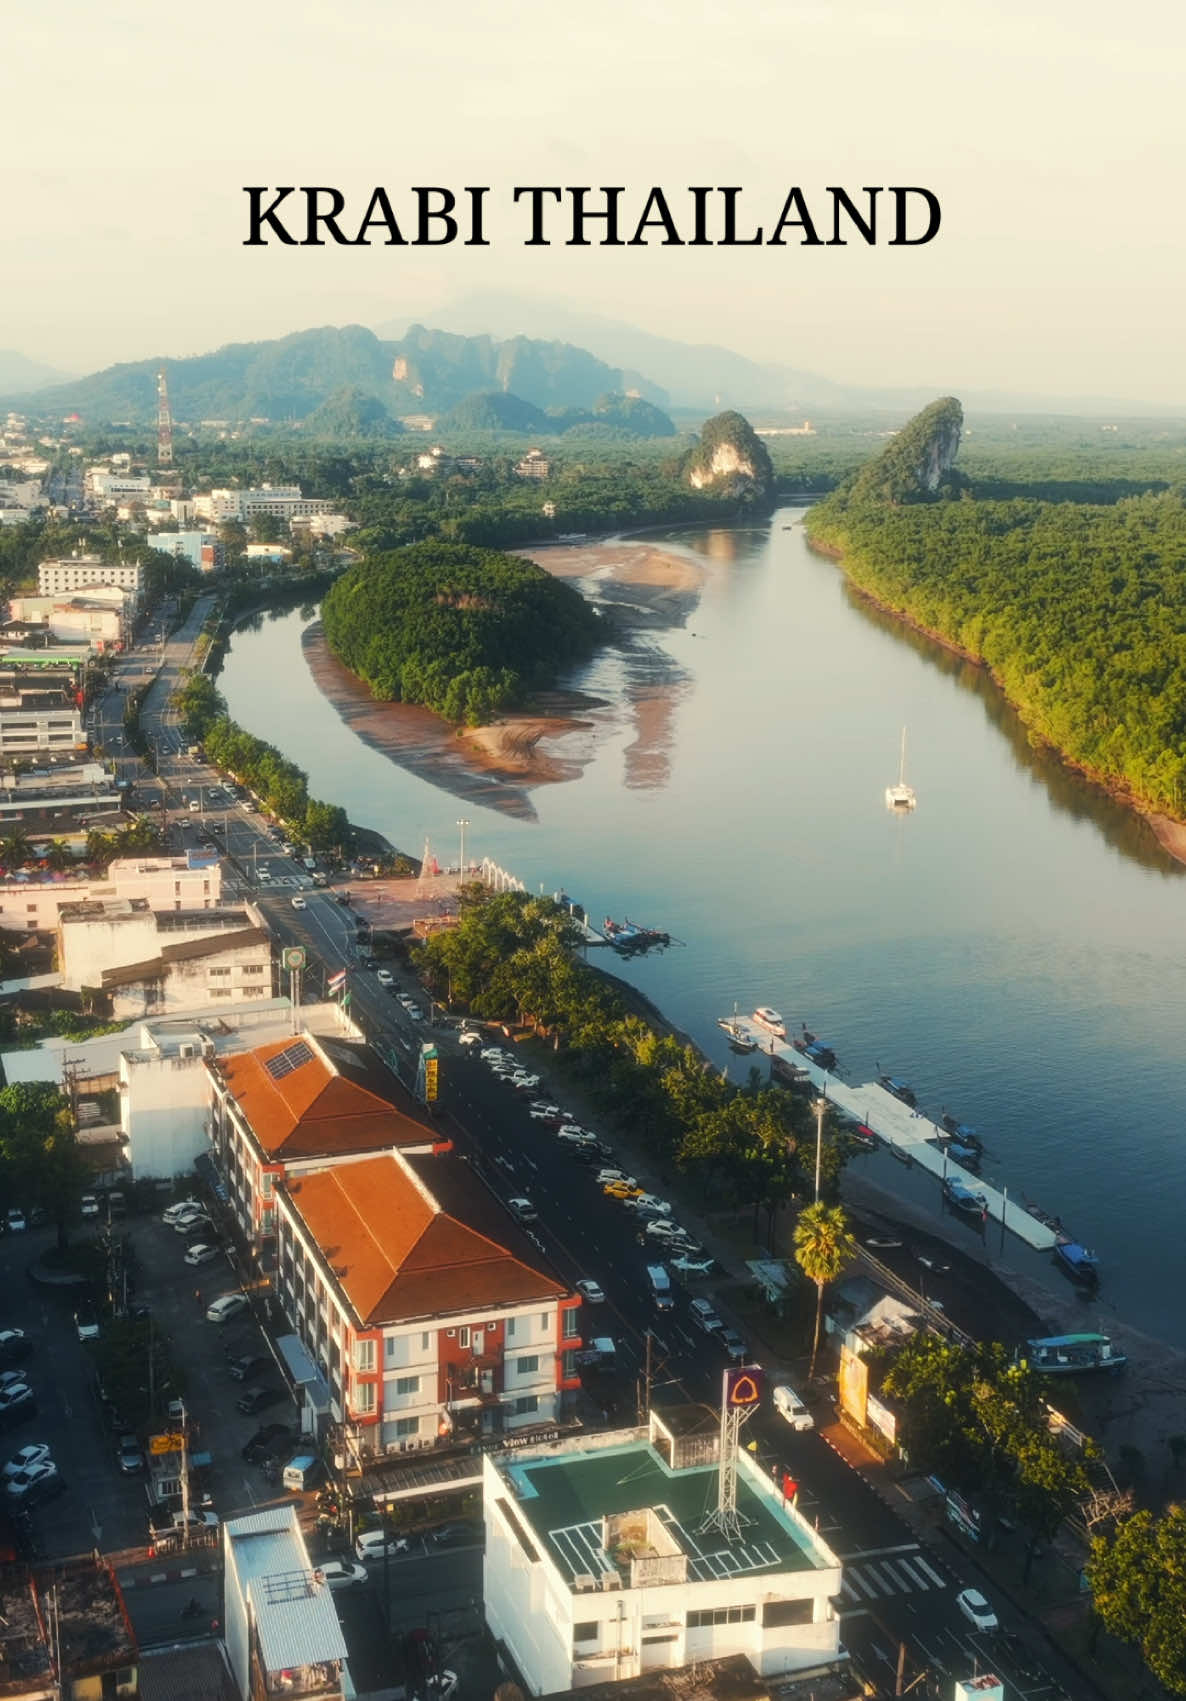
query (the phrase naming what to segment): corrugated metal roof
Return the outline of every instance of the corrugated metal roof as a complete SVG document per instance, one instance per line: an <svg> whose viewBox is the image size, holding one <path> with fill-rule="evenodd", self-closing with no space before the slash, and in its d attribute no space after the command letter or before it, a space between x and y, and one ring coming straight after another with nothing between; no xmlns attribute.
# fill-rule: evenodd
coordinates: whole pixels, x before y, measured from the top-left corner
<svg viewBox="0 0 1186 1701"><path fill-rule="evenodd" d="M329 1587L316 1580L293 1507L288 1506L229 1520L225 1527L231 1564L240 1587L249 1599L256 1627L261 1658L268 1674L346 1657L347 1650Z"/></svg>

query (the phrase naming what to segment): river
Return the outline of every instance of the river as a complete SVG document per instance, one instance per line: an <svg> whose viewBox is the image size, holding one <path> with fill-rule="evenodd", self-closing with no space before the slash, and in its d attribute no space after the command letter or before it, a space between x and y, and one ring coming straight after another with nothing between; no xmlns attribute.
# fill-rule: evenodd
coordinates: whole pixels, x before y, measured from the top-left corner
<svg viewBox="0 0 1186 1701"><path fill-rule="evenodd" d="M437 790L358 741L314 685L300 646L309 613L291 612L234 634L220 681L234 718L306 767L312 789L414 853L429 835L442 862L456 861L457 817L468 816L467 854L490 855L533 887L568 890L597 921L607 913L670 931L683 945L619 969L739 1079L749 1060L731 1060L715 1018L766 1002L831 1042L847 1079L872 1079L880 1068L909 1080L932 1116L946 1108L977 1128L988 1147L984 1176L1051 1209L1102 1257L1104 1298L1140 1329L1186 1347L1186 1313L1177 1301L1186 1177L1186 959L1181 942L1185 871L1162 851L1144 824L1033 749L985 676L855 598L836 565L807 549L800 508L779 511L768 525L731 531L672 531L654 541L693 553L708 573L699 602L683 626L650 636L629 662L606 654L567 682L619 704L580 779L531 791L537 819L517 819ZM885 811L883 788L897 777L899 734L908 725L907 775L919 808L903 819ZM930 1201L937 1185L878 1153L857 1163ZM621 708L642 674L648 676L646 716Z"/></svg>

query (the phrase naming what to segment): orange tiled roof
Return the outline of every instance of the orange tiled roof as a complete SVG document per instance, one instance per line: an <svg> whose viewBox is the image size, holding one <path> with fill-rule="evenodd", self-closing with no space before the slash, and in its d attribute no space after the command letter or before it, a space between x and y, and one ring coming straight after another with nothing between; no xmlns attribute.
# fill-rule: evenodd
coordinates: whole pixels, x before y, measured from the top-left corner
<svg viewBox="0 0 1186 1701"><path fill-rule="evenodd" d="M491 1235L502 1230L511 1241L524 1237L493 1201L481 1200L479 1215L492 1217L489 1225L470 1224L447 1211L417 1186L398 1157L388 1155L314 1173L289 1183L289 1196L364 1326L562 1296L567 1290L557 1276L539 1269ZM442 1155L432 1164L453 1165L461 1160Z"/></svg>
<svg viewBox="0 0 1186 1701"><path fill-rule="evenodd" d="M308 1040L309 1059L276 1079L268 1072L268 1062L296 1043L291 1037L247 1052L230 1055L218 1065L223 1079L241 1109L266 1156L288 1160L414 1145L431 1145L435 1137L433 1129L398 1109L389 1099L333 1070Z"/></svg>

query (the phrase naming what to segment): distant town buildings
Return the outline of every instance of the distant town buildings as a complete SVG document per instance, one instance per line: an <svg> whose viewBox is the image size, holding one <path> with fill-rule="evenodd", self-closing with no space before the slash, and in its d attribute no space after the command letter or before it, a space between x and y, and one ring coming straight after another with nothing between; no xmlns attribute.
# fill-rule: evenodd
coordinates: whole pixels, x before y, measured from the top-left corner
<svg viewBox="0 0 1186 1701"><path fill-rule="evenodd" d="M144 570L141 564L111 563L94 554L79 554L64 558L47 558L38 564L38 594L42 597L57 598L98 587L117 587L129 593L132 607L138 606L144 595Z"/></svg>
<svg viewBox="0 0 1186 1701"><path fill-rule="evenodd" d="M150 533L146 541L150 547L179 559L184 559L197 571L210 572L223 565L223 551L217 535L204 529L192 529Z"/></svg>
<svg viewBox="0 0 1186 1701"><path fill-rule="evenodd" d="M261 487L241 490L231 489L214 489L208 493L197 493L193 499L194 515L217 524L229 521L249 522L254 516L269 515L289 522L295 517L311 516L325 511L331 506L324 499L304 498L299 486L274 486L266 484Z"/></svg>
<svg viewBox="0 0 1186 1701"><path fill-rule="evenodd" d="M80 878L70 875L57 879L0 878L0 929L57 931L62 904L93 901L142 899L152 911L180 911L213 907L221 901L222 873L217 857L192 852L189 856L156 856L113 859L103 876Z"/></svg>
<svg viewBox="0 0 1186 1701"><path fill-rule="evenodd" d="M546 480L551 474L551 464L549 460L539 448L533 447L516 463L514 470L518 477Z"/></svg>
<svg viewBox="0 0 1186 1701"><path fill-rule="evenodd" d="M10 621L43 628L55 639L87 643L96 653L122 647L130 638L135 608L131 592L118 585L98 584L72 595L20 596L10 599L8 609Z"/></svg>
<svg viewBox="0 0 1186 1701"><path fill-rule="evenodd" d="M151 495L152 482L148 474L133 474L125 470L109 470L105 468L88 467L85 477L86 492L101 506L111 506L121 499L132 498L146 499Z"/></svg>
<svg viewBox="0 0 1186 1701"><path fill-rule="evenodd" d="M82 899L60 905L58 925L58 961L64 987L76 991L88 989L99 995L116 1020L226 1006L273 997L272 939L261 915L252 906L217 908L210 903L211 869L204 876L203 907L192 910L153 911L145 899Z"/></svg>

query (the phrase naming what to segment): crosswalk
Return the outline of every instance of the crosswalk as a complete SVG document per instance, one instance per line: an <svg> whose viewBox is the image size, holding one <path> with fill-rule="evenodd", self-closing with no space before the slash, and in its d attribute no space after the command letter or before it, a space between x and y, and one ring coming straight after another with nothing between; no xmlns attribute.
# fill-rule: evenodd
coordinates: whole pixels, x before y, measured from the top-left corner
<svg viewBox="0 0 1186 1701"><path fill-rule="evenodd" d="M948 1588L949 1581L932 1561L924 1556L917 1544L860 1554L843 1561L841 1596L854 1606L861 1606L891 1596Z"/></svg>

